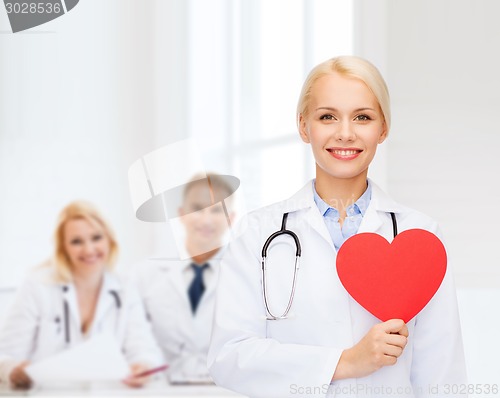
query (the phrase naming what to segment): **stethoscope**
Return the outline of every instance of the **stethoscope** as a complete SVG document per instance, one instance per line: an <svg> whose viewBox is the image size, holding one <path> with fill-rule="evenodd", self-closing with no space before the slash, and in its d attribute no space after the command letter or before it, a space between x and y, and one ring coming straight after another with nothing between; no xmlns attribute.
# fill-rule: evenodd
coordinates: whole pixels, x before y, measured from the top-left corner
<svg viewBox="0 0 500 398"><path fill-rule="evenodd" d="M299 267L299 262L301 255L301 247L299 238L293 231L285 229L288 216L288 212L283 214L281 229L270 235L265 242L262 249L262 286L264 302L267 314L266 319L269 320L278 320L287 319L291 307L294 299L297 279L297 275ZM296 247L294 270L292 285L288 302L284 312L279 316L272 313L269 304L267 292L267 281L266 274L267 266L266 264L268 249L273 240L282 235L288 235L292 237ZM397 221L394 213L390 211L393 229L393 235L395 239L398 232Z"/></svg>
<svg viewBox="0 0 500 398"><path fill-rule="evenodd" d="M68 302L66 298L64 298L63 301L64 327L65 341L68 346L71 340L70 327L70 323L69 321L70 317L69 310L69 306ZM118 292L114 290L110 290L109 293L113 296L115 303L117 309L120 310L121 306L121 301ZM64 293L68 292L68 286L61 286ZM55 321L57 324L60 322L60 318L56 316Z"/></svg>

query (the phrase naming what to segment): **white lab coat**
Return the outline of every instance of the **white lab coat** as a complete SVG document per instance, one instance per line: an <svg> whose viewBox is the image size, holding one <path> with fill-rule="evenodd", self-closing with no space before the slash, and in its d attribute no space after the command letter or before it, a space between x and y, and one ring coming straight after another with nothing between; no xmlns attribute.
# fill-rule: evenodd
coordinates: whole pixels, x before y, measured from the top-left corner
<svg viewBox="0 0 500 398"><path fill-rule="evenodd" d="M381 397L394 396L403 397L440 396L446 384L460 384L466 381L464 357L455 290L450 268L436 294L422 311L408 323L409 335L408 344L396 365L382 368L367 377L330 382L343 350L352 347L379 321L352 299L340 282L336 270L336 253L324 221L314 201L312 181L288 200L269 206L249 214L237 233L240 237L231 243L221 265L212 338L208 360L210 371L216 384L252 397ZM261 284L261 252L263 244L270 234L280 229L282 218L284 212L289 212L287 227L298 235L302 246L302 254L295 296L289 320L267 321ZM376 232L392 242L393 228L389 211L396 214L399 232L414 228L421 228L440 235L437 224L427 216L396 203L373 183L372 198L358 232ZM275 260L269 267L269 301L277 313L285 308L290 293L295 247L290 239L285 237L270 249L270 261L275 249ZM435 394L438 383L441 393Z"/></svg>
<svg viewBox="0 0 500 398"><path fill-rule="evenodd" d="M90 330L84 336L81 331L81 323L75 287L70 283L55 282L54 269L48 266L34 269L19 290L12 308L0 330L0 381L8 382L10 373L14 367L24 360L35 362L73 346L101 332L112 332L121 346L128 362L156 366L163 362L161 352L154 339L138 294L133 286L125 284L115 274L105 273L95 314ZM64 307L65 299L68 304L69 313L68 322L70 343L66 342L66 321Z"/></svg>
<svg viewBox="0 0 500 398"><path fill-rule="evenodd" d="M164 355L170 366L169 373L172 381L211 381L207 366L207 357L214 311L215 291L219 272L220 252L209 260L212 273L194 315L191 309L184 272L187 261L152 258L138 265L134 278L135 278L157 341L163 350Z"/></svg>

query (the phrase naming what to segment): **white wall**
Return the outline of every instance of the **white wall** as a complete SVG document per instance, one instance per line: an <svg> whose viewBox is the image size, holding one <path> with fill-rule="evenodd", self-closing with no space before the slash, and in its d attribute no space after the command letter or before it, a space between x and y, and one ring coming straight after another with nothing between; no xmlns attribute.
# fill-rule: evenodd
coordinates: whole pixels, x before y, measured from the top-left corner
<svg viewBox="0 0 500 398"><path fill-rule="evenodd" d="M500 238L498 205L500 201L500 188L497 174L500 169L498 150L500 143L500 125L497 121L500 104L500 55L497 50L500 43L500 27L497 16L500 11L500 3L488 0L476 1L427 0L423 1L390 1L388 9L388 74L392 95L394 118L392 136L389 142L389 181L392 194L405 203L431 215L439 221L447 239L459 287L500 287L500 263L496 251Z"/></svg>
<svg viewBox="0 0 500 398"><path fill-rule="evenodd" d="M386 187L393 197L405 204L428 214L438 220L444 232L457 286L465 350L470 383L500 383L498 362L500 344L496 338L500 325L497 313L500 306L500 266L496 250L500 240L500 231L496 225L500 220L500 191L497 174L499 170L500 124L496 122L500 107L500 56L498 52L500 29L497 16L500 11L500 3L488 0L421 0L417 1L383 0L356 0L356 52L374 61L385 73L391 94L393 124L389 138L385 144Z"/></svg>
<svg viewBox="0 0 500 398"><path fill-rule="evenodd" d="M0 286L15 286L22 280L26 269L40 263L50 255L52 247L52 232L57 214L64 205L73 199L85 199L94 202L114 226L121 244L120 266L126 266L152 253L169 235L164 236L165 229L140 222L135 219L129 197L127 173L129 165L139 157L164 144L184 137L186 125L185 109L186 81L185 20L185 1L151 1L147 6L134 0L84 0L68 14L49 23L23 33L10 34L7 13L0 12L0 139Z"/></svg>

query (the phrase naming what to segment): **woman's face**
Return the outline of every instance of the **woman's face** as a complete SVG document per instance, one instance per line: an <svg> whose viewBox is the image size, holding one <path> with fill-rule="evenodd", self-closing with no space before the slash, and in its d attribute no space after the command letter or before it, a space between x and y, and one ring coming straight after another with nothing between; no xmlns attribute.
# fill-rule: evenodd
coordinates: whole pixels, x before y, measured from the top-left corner
<svg viewBox="0 0 500 398"><path fill-rule="evenodd" d="M64 227L64 247L71 264L72 272L83 275L102 271L109 258L110 250L110 245L109 238L102 229L84 219L72 219L67 221Z"/></svg>
<svg viewBox="0 0 500 398"><path fill-rule="evenodd" d="M300 116L299 124L301 139L311 145L317 165L316 169L317 179L327 175L331 177L346 179L358 177L366 178L369 166L376 152L377 145L383 142L387 134L385 122L377 100L369 88L361 80L342 76L336 72L321 77L312 85L307 117Z"/></svg>

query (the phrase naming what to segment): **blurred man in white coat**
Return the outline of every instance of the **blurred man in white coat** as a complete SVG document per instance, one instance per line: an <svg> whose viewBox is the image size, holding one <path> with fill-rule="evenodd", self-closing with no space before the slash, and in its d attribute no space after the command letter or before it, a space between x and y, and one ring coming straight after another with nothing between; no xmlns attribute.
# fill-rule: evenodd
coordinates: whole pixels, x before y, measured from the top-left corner
<svg viewBox="0 0 500 398"><path fill-rule="evenodd" d="M230 225L233 214L226 209L223 201L232 194L232 189L223 176L208 173L207 178L195 178L186 184L183 194L183 202L179 210L179 215L185 230L185 248L189 256L188 260L179 260L152 258L140 264L136 273L136 280L157 341L162 348L170 366L169 375L171 383L211 383L206 363L214 310L214 292L217 282L224 238Z"/></svg>

